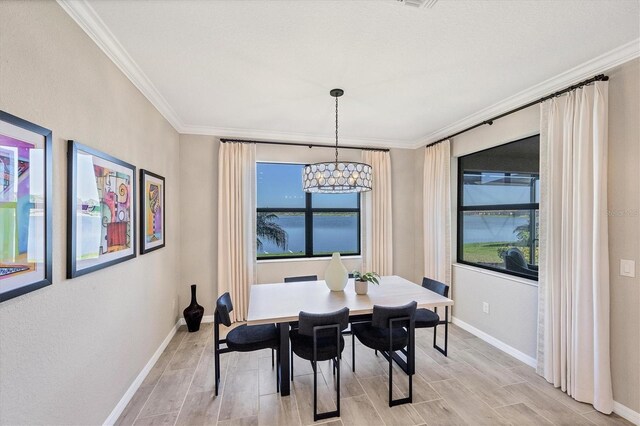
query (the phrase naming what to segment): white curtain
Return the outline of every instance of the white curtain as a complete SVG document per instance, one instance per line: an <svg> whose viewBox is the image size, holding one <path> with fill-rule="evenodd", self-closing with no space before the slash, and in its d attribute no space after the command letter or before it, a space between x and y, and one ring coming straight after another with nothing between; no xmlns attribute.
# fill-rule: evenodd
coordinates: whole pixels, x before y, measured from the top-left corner
<svg viewBox="0 0 640 426"><path fill-rule="evenodd" d="M247 316L250 285L255 284L256 256L256 238L255 234L256 204L255 200L256 184L255 143L220 143L218 166L219 171L218 192L218 274L218 296L228 291L234 305L232 321L245 321Z"/></svg>
<svg viewBox="0 0 640 426"><path fill-rule="evenodd" d="M425 148L423 205L424 211L424 268L425 276L450 285L451 257L450 243L451 239L450 222L451 209L450 192L450 166L451 162L450 151L450 141L447 140L438 144Z"/></svg>
<svg viewBox="0 0 640 426"><path fill-rule="evenodd" d="M363 194L363 204L362 213L364 225L363 266L364 271L374 271L381 275L393 275L392 217L391 174L390 152L364 150L362 156L362 161L372 166L373 173L372 184L372 190Z"/></svg>
<svg viewBox="0 0 640 426"><path fill-rule="evenodd" d="M538 373L578 401L592 403L597 410L611 414L613 402L610 369L609 326L609 271L607 209L607 166L608 82L598 82L545 102L541 106L541 154L540 249L538 358Z"/></svg>

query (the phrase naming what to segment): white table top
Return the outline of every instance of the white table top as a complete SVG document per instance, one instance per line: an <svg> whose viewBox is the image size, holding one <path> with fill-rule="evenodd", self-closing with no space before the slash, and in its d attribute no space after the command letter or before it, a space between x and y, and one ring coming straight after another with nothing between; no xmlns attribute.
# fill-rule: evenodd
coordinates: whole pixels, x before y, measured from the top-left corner
<svg viewBox="0 0 640 426"><path fill-rule="evenodd" d="M354 288L354 280L350 278L344 292L334 292L330 291L323 280L316 281L251 285L247 324L251 325L297 321L299 312L325 313L335 311L345 307L350 308L350 315L368 314L373 312L373 305L392 306L402 305L415 300L420 308L429 308L449 306L453 305L453 300L440 295L398 276L386 276L380 278L380 285L368 284L368 295L356 295Z"/></svg>

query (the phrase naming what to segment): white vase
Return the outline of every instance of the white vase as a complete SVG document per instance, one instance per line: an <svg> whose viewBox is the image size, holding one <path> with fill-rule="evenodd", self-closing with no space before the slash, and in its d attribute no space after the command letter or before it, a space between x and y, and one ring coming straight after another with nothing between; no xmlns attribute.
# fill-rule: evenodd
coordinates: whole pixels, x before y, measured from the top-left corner
<svg viewBox="0 0 640 426"><path fill-rule="evenodd" d="M355 290L356 294L361 295L366 295L368 292L368 283L369 282L365 281L356 280L355 283Z"/></svg>
<svg viewBox="0 0 640 426"><path fill-rule="evenodd" d="M328 287L331 291L343 291L346 286L348 279L348 273L346 268L342 263L340 258L340 254L336 252L332 254L332 258L325 272L325 280Z"/></svg>

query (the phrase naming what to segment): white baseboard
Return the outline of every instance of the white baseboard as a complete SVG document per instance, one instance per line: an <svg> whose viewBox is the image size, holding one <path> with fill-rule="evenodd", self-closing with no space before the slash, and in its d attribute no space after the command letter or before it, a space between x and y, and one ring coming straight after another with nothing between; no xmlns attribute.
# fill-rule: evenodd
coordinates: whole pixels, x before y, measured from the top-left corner
<svg viewBox="0 0 640 426"><path fill-rule="evenodd" d="M478 337L486 342L530 366L536 369L536 359L525 354L509 345L459 319L455 317L452 317L452 323ZM614 401L613 404L613 411L620 416L636 425L640 426L640 414L618 402Z"/></svg>
<svg viewBox="0 0 640 426"><path fill-rule="evenodd" d="M113 425L117 420L138 389L169 343L176 333L181 321L178 321L174 326L161 344L127 390L118 403L104 422L103 425Z"/></svg>
<svg viewBox="0 0 640 426"><path fill-rule="evenodd" d="M206 315L208 316L203 316L201 323L213 323L214 321L214 316L212 315ZM178 322L179 325L186 325L186 322L184 318L182 317L181 317Z"/></svg>
<svg viewBox="0 0 640 426"><path fill-rule="evenodd" d="M640 413L633 410L629 408L618 402L614 401L613 404L613 411L620 416L624 418L634 424L640 426Z"/></svg>
<svg viewBox="0 0 640 426"><path fill-rule="evenodd" d="M528 365L536 369L536 359L520 351L513 347L490 335L459 319L455 317L452 317L452 322L456 325L481 339L495 347L510 355Z"/></svg>

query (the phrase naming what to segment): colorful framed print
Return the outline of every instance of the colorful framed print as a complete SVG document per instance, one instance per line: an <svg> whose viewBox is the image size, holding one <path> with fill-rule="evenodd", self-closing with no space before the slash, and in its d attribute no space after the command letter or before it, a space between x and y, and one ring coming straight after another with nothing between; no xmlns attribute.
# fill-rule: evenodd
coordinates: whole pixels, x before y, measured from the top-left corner
<svg viewBox="0 0 640 426"><path fill-rule="evenodd" d="M165 225L165 178L142 168L140 176L140 191L141 195L140 204L141 213L140 224L140 253L143 254L159 249L165 246L165 234L166 230Z"/></svg>
<svg viewBox="0 0 640 426"><path fill-rule="evenodd" d="M10 299L52 284L52 131L2 111L0 111L0 302Z"/></svg>
<svg viewBox="0 0 640 426"><path fill-rule="evenodd" d="M67 252L67 278L74 278L136 257L136 239L135 235L136 225L135 205L136 187L136 167L102 152L70 140L68 144L68 183Z"/></svg>

